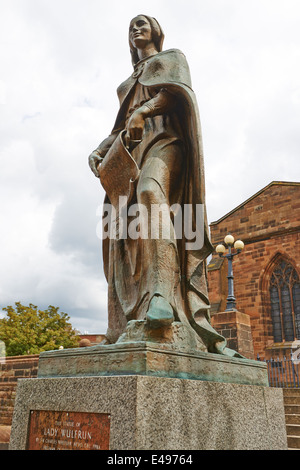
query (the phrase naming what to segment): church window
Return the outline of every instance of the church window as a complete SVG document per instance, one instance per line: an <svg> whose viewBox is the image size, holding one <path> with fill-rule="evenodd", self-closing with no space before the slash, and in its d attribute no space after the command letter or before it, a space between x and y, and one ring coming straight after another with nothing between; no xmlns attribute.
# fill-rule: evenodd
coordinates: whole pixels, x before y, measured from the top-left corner
<svg viewBox="0 0 300 470"><path fill-rule="evenodd" d="M293 341L296 339L300 339L300 282L298 274L294 267L289 263L282 259L276 265L271 277L270 287L271 312L273 328L274 342Z"/></svg>

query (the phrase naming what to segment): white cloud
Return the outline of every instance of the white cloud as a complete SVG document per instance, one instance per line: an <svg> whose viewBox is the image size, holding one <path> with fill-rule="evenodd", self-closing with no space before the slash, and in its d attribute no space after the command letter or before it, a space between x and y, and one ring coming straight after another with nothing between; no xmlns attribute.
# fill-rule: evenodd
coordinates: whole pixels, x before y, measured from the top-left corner
<svg viewBox="0 0 300 470"><path fill-rule="evenodd" d="M210 221L217 219L273 180L299 181L300 39L299 33L300 7L298 0L248 0L185 0L152 0L151 5L138 1L61 0L57 2L42 0L15 0L2 3L0 16L1 64L0 99L0 175L1 221L0 242L1 265L0 280L0 302L3 307L16 301L36 303L40 308L52 303L70 315L73 325L83 331L103 333L107 327L106 288L101 259L101 241L96 237L97 208L103 199L103 190L88 168L87 155L110 133L118 108L116 87L132 72L127 39L127 30L130 19L140 13L156 16L165 31L165 49L176 47L186 54L191 68L193 85L198 98L204 141L208 216Z"/></svg>

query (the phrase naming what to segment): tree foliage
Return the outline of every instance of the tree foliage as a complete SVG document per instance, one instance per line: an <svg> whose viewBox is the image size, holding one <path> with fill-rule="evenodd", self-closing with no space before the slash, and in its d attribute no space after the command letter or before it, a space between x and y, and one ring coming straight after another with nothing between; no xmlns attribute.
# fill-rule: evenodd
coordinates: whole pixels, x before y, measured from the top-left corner
<svg viewBox="0 0 300 470"><path fill-rule="evenodd" d="M69 320L70 318L66 313L60 312L58 307L49 306L46 310L38 310L37 306L30 304L24 307L20 302L16 302L15 307L9 306L2 309L6 312L6 317L0 320L0 340L4 342L7 356L11 356L33 354L38 354L43 351L58 349L59 347L68 348L78 346L78 337Z"/></svg>

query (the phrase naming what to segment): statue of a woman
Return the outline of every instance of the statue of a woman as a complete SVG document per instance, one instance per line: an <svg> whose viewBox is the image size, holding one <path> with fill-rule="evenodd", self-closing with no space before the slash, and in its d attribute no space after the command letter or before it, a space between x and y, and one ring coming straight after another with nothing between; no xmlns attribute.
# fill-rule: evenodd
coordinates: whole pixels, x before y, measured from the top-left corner
<svg viewBox="0 0 300 470"><path fill-rule="evenodd" d="M205 260L213 249L209 239L206 215L202 216L203 243L195 248L186 249L185 233L180 239L176 236L173 217L169 210L163 212L158 228L168 228L169 237L150 237L151 212L152 206L167 207L192 207L191 217L195 225L195 211L197 207L205 207L204 171L201 133L196 100L192 90L189 69L184 55L177 49L162 51L164 35L158 22L153 18L140 14L131 21L129 31L129 42L134 72L117 90L120 103L120 109L110 136L104 140L89 157L89 164L94 174L100 178L106 191L106 202L112 201L126 178L126 168L118 168L118 163L126 161L125 156L136 166L138 176L130 181L133 189L127 209L135 203L142 204L146 209L147 236L137 238L105 239L103 245L104 270L108 283L108 326L107 337L109 342L114 343L125 330L129 320L144 320L149 329L168 328L174 321L184 323L200 338L207 351L233 355L225 346L226 342L210 325Z"/></svg>

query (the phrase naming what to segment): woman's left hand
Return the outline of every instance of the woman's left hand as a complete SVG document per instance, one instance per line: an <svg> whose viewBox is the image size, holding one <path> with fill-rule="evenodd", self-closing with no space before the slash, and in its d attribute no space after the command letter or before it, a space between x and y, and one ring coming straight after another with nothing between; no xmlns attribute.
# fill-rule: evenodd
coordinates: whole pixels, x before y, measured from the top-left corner
<svg viewBox="0 0 300 470"><path fill-rule="evenodd" d="M134 111L128 122L127 128L127 132L125 136L125 143L127 148L129 148L130 144L140 142L142 139L145 122L145 117L143 111L140 109L136 109L138 110Z"/></svg>

